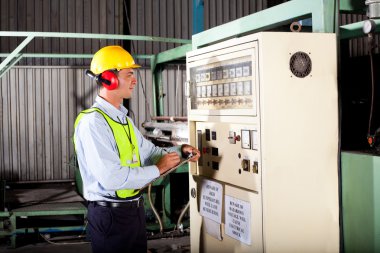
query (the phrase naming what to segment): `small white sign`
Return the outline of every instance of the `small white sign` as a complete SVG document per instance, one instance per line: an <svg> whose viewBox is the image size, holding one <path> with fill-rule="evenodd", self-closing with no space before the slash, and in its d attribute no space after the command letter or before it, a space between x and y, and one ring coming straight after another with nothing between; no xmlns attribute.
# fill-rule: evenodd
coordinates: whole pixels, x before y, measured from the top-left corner
<svg viewBox="0 0 380 253"><path fill-rule="evenodd" d="M250 218L251 216L250 203L227 195L225 197L225 234L248 245L251 245L251 236L250 225L251 223Z"/></svg>
<svg viewBox="0 0 380 253"><path fill-rule="evenodd" d="M200 214L205 217L210 219L220 224L221 223L222 201L222 194L223 192L222 185L213 181L207 180L203 180L202 182L200 206Z"/></svg>

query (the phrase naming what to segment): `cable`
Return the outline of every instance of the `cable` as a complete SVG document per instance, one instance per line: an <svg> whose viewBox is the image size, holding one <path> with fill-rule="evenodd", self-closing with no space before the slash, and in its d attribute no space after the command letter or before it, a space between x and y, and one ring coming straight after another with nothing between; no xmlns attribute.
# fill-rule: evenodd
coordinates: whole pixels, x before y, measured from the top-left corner
<svg viewBox="0 0 380 253"><path fill-rule="evenodd" d="M180 229L182 233L183 232L183 228L181 226L182 224L181 223L184 215L189 208L190 206L190 200L189 200L185 207L183 209L178 219L177 224L177 228L179 231Z"/></svg>
<svg viewBox="0 0 380 253"><path fill-rule="evenodd" d="M43 234L39 233L39 234L44 240L50 244L57 245L76 245L83 244L87 244L91 243L89 241L75 242L69 243L65 242L59 243L54 242L49 239ZM75 239L79 239L86 238L86 234L85 236L84 233L86 230L88 224L88 220L85 220L85 224L83 229L80 235L76 236L68 237L66 238Z"/></svg>
<svg viewBox="0 0 380 253"><path fill-rule="evenodd" d="M368 30L363 28L363 32L368 33L369 56L370 64L371 86L371 96L370 109L368 123L367 138L367 142L371 148L375 146L377 141L377 129L374 134L371 133L372 127L372 120L374 108L375 100L375 80L374 63L373 54L375 50L377 47L374 36L376 35L372 32L374 32L373 27L372 28L369 32ZM371 20L369 20L369 23L374 22ZM364 22L368 22L368 19L367 21ZM363 27L367 28L366 26Z"/></svg>
<svg viewBox="0 0 380 253"><path fill-rule="evenodd" d="M178 107L178 93L179 87L178 89L179 78L180 65L178 65L177 70L176 76L177 78L176 77L175 92L175 110L174 115L177 116L178 116L178 111L177 113L178 109L177 111Z"/></svg>
<svg viewBox="0 0 380 253"><path fill-rule="evenodd" d="M370 47L369 52L370 62L371 80L371 103L369 119L368 127L368 131L367 135L370 136L371 130L372 121L374 102L375 83L374 75L373 58L373 48L374 50L373 41L373 36L370 32L368 35L368 38Z"/></svg>
<svg viewBox="0 0 380 253"><path fill-rule="evenodd" d="M148 199L152 209L159 223L160 230L160 234L164 233L163 232L163 224L161 219L156 209L155 208L151 198L151 192L152 184L149 184L148 189Z"/></svg>
<svg viewBox="0 0 380 253"><path fill-rule="evenodd" d="M54 242L49 239L43 234L39 233L39 234L44 240L50 244L57 245L76 245L87 244L91 243L89 241L75 242L64 242L58 243ZM75 237L76 236L69 238L71 239L81 239L86 237L84 236L79 236Z"/></svg>

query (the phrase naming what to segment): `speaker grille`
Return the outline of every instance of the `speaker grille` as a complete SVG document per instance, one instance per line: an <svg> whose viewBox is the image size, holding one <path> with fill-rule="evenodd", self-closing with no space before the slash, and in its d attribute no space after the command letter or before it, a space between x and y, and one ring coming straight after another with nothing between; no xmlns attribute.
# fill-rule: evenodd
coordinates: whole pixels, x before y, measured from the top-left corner
<svg viewBox="0 0 380 253"><path fill-rule="evenodd" d="M299 78L303 78L309 75L312 69L312 64L311 59L307 53L303 52L296 52L291 56L290 61L290 69L294 76L298 77Z"/></svg>

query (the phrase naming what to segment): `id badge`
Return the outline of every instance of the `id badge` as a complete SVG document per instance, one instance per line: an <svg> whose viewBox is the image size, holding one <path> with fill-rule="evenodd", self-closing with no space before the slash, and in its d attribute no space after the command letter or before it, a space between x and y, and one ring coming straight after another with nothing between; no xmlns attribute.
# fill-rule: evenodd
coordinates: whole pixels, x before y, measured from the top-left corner
<svg viewBox="0 0 380 253"><path fill-rule="evenodd" d="M137 163L138 161L136 154L133 152L132 164L133 163Z"/></svg>

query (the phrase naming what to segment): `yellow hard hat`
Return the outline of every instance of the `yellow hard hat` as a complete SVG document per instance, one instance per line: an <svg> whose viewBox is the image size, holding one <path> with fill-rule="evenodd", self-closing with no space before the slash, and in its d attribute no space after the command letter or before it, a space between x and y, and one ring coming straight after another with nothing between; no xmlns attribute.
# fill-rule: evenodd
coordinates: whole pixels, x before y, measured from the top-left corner
<svg viewBox="0 0 380 253"><path fill-rule="evenodd" d="M97 75L102 73L107 70L115 69L119 70L127 68L138 68L142 66L136 64L132 56L126 50L119 46L106 46L97 51L93 57L90 69L93 73Z"/></svg>

